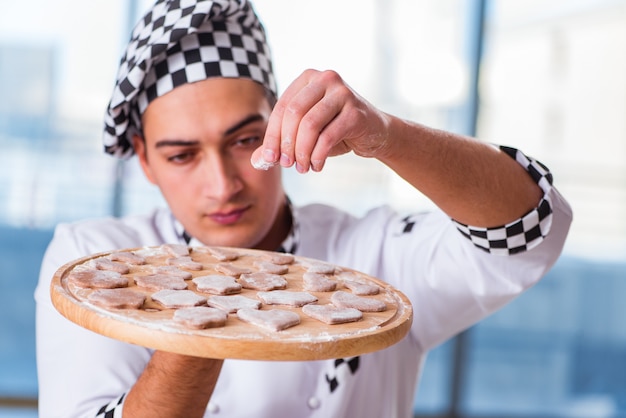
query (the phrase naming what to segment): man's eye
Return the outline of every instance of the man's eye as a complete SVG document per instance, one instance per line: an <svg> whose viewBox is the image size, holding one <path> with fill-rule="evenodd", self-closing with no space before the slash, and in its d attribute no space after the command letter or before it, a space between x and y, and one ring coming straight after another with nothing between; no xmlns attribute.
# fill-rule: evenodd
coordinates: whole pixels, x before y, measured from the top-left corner
<svg viewBox="0 0 626 418"><path fill-rule="evenodd" d="M234 145L243 147L254 146L256 147L260 142L262 137L258 136L249 136L251 137L247 137L239 139L234 142Z"/></svg>
<svg viewBox="0 0 626 418"><path fill-rule="evenodd" d="M174 163L183 163L188 161L192 159L193 155L193 153L189 152L184 152L186 153L181 153L177 154L167 157L167 161Z"/></svg>

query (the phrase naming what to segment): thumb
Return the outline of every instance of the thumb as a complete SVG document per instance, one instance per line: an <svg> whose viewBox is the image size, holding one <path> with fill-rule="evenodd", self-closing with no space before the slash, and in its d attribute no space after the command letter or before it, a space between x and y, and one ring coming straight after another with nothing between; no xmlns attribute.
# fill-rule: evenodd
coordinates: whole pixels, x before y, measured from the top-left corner
<svg viewBox="0 0 626 418"><path fill-rule="evenodd" d="M263 155L263 145L254 150L251 156L250 161L253 167L258 170L268 170L272 167L278 163L276 162L270 162L266 161Z"/></svg>

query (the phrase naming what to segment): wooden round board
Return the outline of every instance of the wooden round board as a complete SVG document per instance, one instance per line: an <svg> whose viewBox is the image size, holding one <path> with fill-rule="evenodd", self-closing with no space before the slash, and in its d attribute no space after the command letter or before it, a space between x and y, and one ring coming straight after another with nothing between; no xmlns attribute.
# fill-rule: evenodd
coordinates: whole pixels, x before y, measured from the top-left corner
<svg viewBox="0 0 626 418"><path fill-rule="evenodd" d="M289 361L316 360L349 357L384 349L400 341L408 332L412 322L413 310L408 298L399 291L382 281L354 270L298 256L288 266L288 272L280 275L288 281L286 290L303 291L303 274L314 265L334 266L335 272L332 276L339 283L336 290L351 292L344 285L341 272L352 272L358 282L379 286L378 295L362 296L383 301L387 308L381 312L363 312L363 318L355 322L329 325L303 314L301 307L262 304L261 309L282 309L298 313L301 323L281 331L269 330L240 320L236 313L229 314L225 326L202 329L189 328L173 320L174 309L165 308L150 297L155 291L137 286L132 277L149 274L155 266L166 266L172 256L161 246L119 250L96 254L75 260L63 266L55 273L51 285L52 302L57 310L68 319L85 328L112 338L158 350L209 358ZM87 298L95 289L76 286L68 277L73 270L93 266L94 260L109 259L112 254L120 252L136 254L145 259L145 264L137 265L127 264L131 272L122 275L128 278L128 287L144 293L147 299L139 309L115 309L94 305ZM248 249L211 247L218 250L237 253L237 259L230 261L219 261L207 247L187 247L192 261L202 264L202 271L189 271L194 277L221 273L214 269L217 264L225 262L257 271L256 262L279 253ZM318 298L317 304L329 304L332 292L308 292ZM258 300L257 291L244 288L239 295ZM207 298L210 294L197 291L194 281L187 279L188 289Z"/></svg>

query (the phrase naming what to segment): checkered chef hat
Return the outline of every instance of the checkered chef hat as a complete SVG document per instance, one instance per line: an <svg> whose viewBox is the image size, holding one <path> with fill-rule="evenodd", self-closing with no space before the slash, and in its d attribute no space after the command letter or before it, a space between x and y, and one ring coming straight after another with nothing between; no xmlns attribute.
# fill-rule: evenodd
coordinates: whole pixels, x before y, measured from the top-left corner
<svg viewBox="0 0 626 418"><path fill-rule="evenodd" d="M155 4L135 26L129 43L121 61L113 94L105 115L104 148L106 152L120 158L128 158L133 154L132 135L141 132L141 116L151 101L181 85L214 77L248 78L260 83L276 97L277 93L272 67L271 56L264 29L248 0L158 0Z"/></svg>

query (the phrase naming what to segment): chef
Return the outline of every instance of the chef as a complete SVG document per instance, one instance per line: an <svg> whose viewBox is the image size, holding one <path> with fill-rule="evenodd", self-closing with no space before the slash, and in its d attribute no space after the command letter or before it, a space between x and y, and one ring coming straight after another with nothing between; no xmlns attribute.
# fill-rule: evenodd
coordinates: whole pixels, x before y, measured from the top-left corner
<svg viewBox="0 0 626 418"><path fill-rule="evenodd" d="M411 417L414 393L428 351L505 305L540 280L560 256L572 218L570 207L554 186L552 175L545 166L516 149L492 145L402 119L379 110L355 92L333 71L306 70L278 96L266 34L250 3L244 0L187 1L159 0L138 23L122 59L112 97L105 116L104 149L117 158L137 157L148 180L158 186L169 207L140 216L87 220L58 226L44 258L37 293L37 349L40 417L325 417ZM414 306L414 320L408 335L397 344L377 352L356 357L306 362L270 362L197 358L137 346L107 338L80 327L62 317L51 304L49 287L54 271L67 262L93 253L165 243L244 247L292 253L349 267L382 279L406 293ZM282 169L294 169L303 174L322 170L328 157L349 153L380 161L435 203L438 209L424 213L401 213L383 205L358 218L328 205L297 206L291 203L281 183Z"/></svg>

